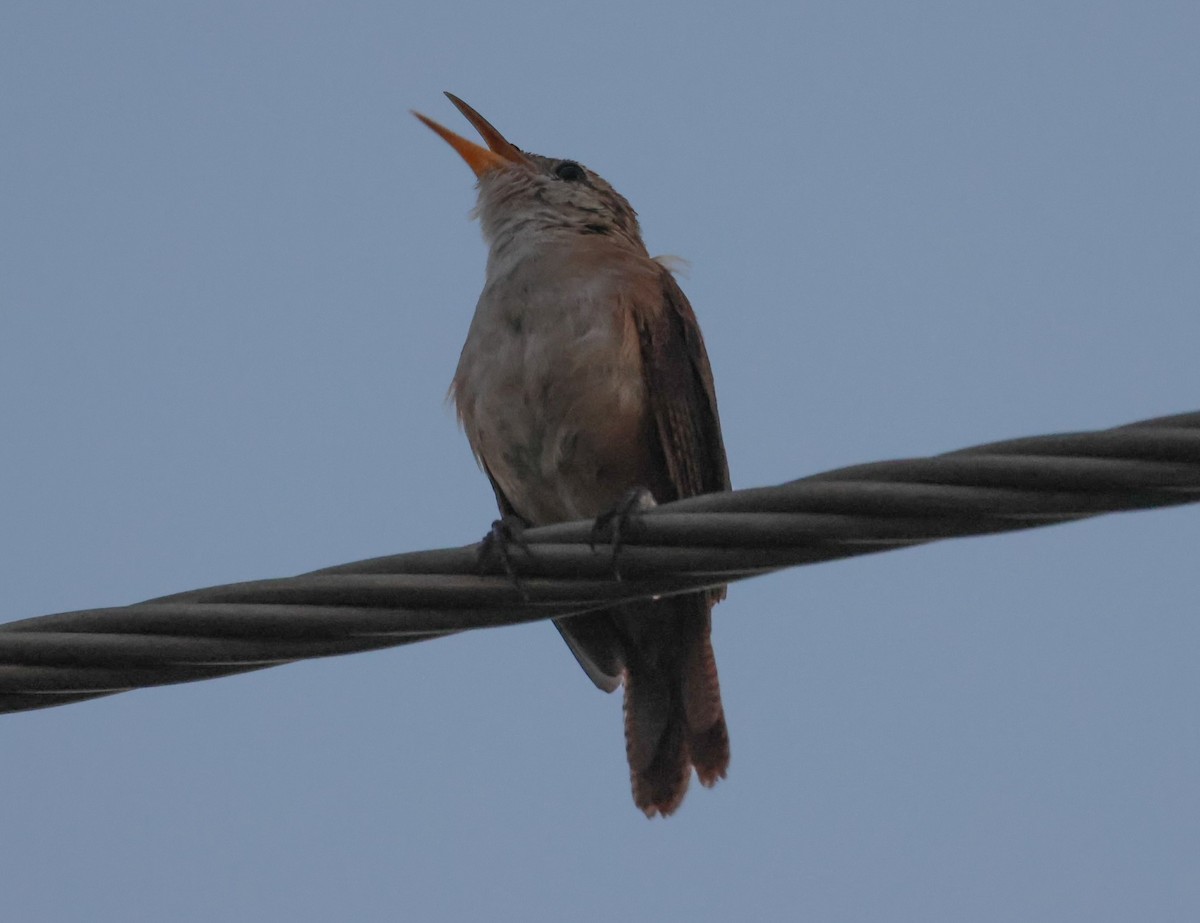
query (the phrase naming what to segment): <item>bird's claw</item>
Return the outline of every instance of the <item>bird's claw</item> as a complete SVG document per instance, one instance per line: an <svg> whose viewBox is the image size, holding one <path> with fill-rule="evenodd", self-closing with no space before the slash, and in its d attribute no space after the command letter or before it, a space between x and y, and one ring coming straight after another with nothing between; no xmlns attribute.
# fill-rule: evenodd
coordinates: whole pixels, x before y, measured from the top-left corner
<svg viewBox="0 0 1200 923"><path fill-rule="evenodd" d="M478 545L477 560L481 573L486 572L494 562L498 561L514 586L520 593L524 601L529 602L529 596L515 569L511 550L514 546L520 549L528 557L532 558L532 550L523 535L528 525L519 516L509 515L493 522L491 528Z"/></svg>
<svg viewBox="0 0 1200 923"><path fill-rule="evenodd" d="M606 541L611 542L613 575L616 580L621 580L618 558L626 537L635 532L640 515L656 506L656 502L650 491L642 487L629 489L611 509L597 517L592 528L589 541L590 548L594 553L597 545Z"/></svg>

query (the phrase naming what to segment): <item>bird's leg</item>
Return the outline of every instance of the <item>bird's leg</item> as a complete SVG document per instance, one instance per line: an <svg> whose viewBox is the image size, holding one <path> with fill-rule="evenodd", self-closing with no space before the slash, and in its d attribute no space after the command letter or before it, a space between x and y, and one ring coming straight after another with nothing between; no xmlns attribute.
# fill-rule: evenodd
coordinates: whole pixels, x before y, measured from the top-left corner
<svg viewBox="0 0 1200 923"><path fill-rule="evenodd" d="M491 564L498 560L508 577L527 602L528 595L514 567L511 550L513 546L520 548L527 557L532 557L532 550L523 535L528 526L524 519L514 514L509 514L493 522L490 530L478 544L477 559L481 572L486 571Z"/></svg>
<svg viewBox="0 0 1200 923"><path fill-rule="evenodd" d="M636 487L627 491L615 505L596 519L591 532L589 544L592 550L607 538L612 544L612 566L615 579L621 580L618 559L626 535L634 533L637 529L639 517L647 511L654 508L657 504L651 492L643 487Z"/></svg>

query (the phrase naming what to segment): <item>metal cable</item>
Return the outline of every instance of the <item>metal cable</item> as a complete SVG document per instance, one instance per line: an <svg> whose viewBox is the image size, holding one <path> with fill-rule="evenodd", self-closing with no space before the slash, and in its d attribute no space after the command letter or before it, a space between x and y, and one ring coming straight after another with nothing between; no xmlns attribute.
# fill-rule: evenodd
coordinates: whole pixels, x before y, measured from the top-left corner
<svg viewBox="0 0 1200 923"><path fill-rule="evenodd" d="M1200 411L1094 432L1034 437L989 444L927 458L888 461L845 468L771 487L708 495L663 505L639 517L626 532L616 581L610 546L591 547L592 522L582 521L527 530L527 549L511 548L518 587L495 561L482 574L475 546L402 554L346 564L290 578L254 581L199 589L123 607L83 610L0 624L0 713L74 702L137 688L218 677L310 658L395 646L472 628L513 624L601 608L617 601L719 585L781 568L866 554L954 537L998 533L1081 519L1109 512L1170 506L1200 501Z"/></svg>

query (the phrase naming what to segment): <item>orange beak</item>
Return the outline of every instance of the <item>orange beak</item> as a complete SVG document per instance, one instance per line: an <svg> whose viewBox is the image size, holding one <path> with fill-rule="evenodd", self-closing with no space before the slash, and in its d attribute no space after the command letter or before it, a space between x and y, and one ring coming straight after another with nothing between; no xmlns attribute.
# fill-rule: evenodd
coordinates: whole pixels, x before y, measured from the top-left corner
<svg viewBox="0 0 1200 923"><path fill-rule="evenodd" d="M429 118L417 112L412 113L454 148L478 177L482 177L489 172L515 164L526 165L530 163L526 155L508 141L492 125L470 106L447 91L447 96L478 131L488 147L483 147L453 132Z"/></svg>

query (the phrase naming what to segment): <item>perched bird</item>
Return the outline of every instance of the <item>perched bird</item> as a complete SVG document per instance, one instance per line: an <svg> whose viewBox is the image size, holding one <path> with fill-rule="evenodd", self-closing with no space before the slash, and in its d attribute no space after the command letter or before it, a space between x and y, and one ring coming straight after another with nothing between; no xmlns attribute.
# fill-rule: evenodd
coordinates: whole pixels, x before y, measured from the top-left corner
<svg viewBox="0 0 1200 923"><path fill-rule="evenodd" d="M488 249L486 278L451 387L458 416L476 457L490 479L502 515L509 521L537 525L609 515L641 489L661 502L730 488L710 364L693 310L668 269L647 254L634 209L605 180L576 161L528 154L514 146L475 110L451 94L446 94L484 139L485 148L414 112L460 154L478 177L477 214ZM588 676L605 692L625 684L625 734L634 801L648 816L672 814L683 800L693 769L706 787L725 777L731 753L711 640L711 608L725 594L723 589L636 603L555 622Z"/></svg>

